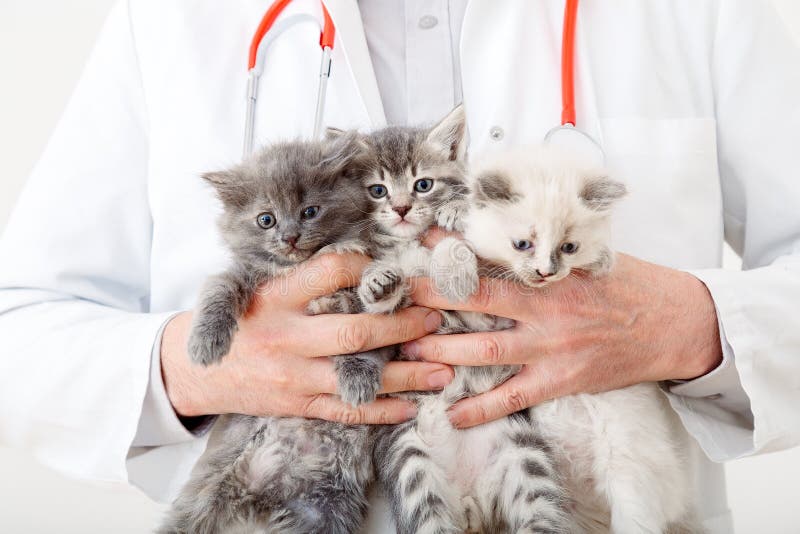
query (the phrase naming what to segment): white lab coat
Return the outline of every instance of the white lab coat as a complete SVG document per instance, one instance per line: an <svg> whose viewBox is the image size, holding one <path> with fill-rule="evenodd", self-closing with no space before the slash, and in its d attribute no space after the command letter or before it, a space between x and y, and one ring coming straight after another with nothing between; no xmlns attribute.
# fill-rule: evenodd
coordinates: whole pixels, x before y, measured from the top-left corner
<svg viewBox="0 0 800 534"><path fill-rule="evenodd" d="M134 482L162 500L173 495L204 446L204 439L181 433L157 447L132 447L150 374L150 354L158 332L171 313L191 308L203 278L226 264L213 222L220 206L197 175L239 160L244 122L245 60L250 37L270 0L167 2L132 0L115 8L69 107L10 220L0 247L0 441L32 450L42 462L76 477ZM709 456L716 461L793 446L800 441L800 199L797 134L800 130L800 54L768 2L736 0L658 1L624 0L613 3L588 0L581 3L577 40L577 106L580 125L603 142L611 174L627 183L632 193L619 212L614 231L617 249L652 261L692 271L706 283L715 299L726 340L726 363L707 377L673 388L669 397L688 429ZM537 142L560 119L559 65L563 1L472 1L465 14L461 46L461 67L473 154L511 144ZM258 112L257 139L262 142L311 134L319 59L317 29L307 24L286 32L268 53ZM382 107L355 0L326 0L338 30L325 124L372 129L385 124ZM698 500L712 530L731 532L720 465L698 460ZM720 271L723 235L743 256L746 273ZM317 0L296 0L287 10L320 13ZM386 531L384 519L372 518L371 531Z"/></svg>

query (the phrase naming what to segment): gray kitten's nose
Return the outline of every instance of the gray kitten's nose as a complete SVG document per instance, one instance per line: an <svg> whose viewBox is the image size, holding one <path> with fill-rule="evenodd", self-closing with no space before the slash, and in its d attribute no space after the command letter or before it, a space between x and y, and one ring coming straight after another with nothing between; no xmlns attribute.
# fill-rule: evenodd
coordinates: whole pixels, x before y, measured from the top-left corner
<svg viewBox="0 0 800 534"><path fill-rule="evenodd" d="M402 219L409 211L410 211L411 207L407 205L402 205L404 206L394 206L392 207L393 211L394 211L399 214Z"/></svg>
<svg viewBox="0 0 800 534"><path fill-rule="evenodd" d="M299 237L299 235L295 234L291 235L281 236L281 240L286 243L293 247L295 247L296 244Z"/></svg>
<svg viewBox="0 0 800 534"><path fill-rule="evenodd" d="M550 272L548 272L544 273L537 269L535 270L536 274L540 276L542 278L547 278L551 276L556 273Z"/></svg>

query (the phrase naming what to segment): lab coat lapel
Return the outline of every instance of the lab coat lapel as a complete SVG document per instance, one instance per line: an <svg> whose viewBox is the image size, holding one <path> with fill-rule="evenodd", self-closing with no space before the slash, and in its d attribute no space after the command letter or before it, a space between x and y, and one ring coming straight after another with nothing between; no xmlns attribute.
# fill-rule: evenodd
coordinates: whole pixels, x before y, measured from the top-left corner
<svg viewBox="0 0 800 534"><path fill-rule="evenodd" d="M386 125L385 115L365 36L360 13L355 0L325 0L325 4L333 20L337 32L336 37L342 48L370 122L371 128L379 128Z"/></svg>

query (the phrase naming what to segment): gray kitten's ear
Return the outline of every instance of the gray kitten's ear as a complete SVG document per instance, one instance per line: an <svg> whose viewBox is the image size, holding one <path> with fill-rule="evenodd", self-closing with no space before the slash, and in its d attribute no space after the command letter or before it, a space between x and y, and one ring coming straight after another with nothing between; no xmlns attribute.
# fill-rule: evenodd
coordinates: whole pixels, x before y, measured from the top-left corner
<svg viewBox="0 0 800 534"><path fill-rule="evenodd" d="M484 203L488 201L501 202L512 202L519 198L519 193L515 191L509 178L501 173L497 172L488 172L479 175L474 184L474 193L475 199L479 202Z"/></svg>
<svg viewBox="0 0 800 534"><path fill-rule="evenodd" d="M329 141L334 140L338 138L347 133L346 131L338 128L331 127L327 127L325 131L325 140Z"/></svg>
<svg viewBox="0 0 800 534"><path fill-rule="evenodd" d="M459 105L428 132L427 141L451 161L463 161L466 153L466 116L463 104Z"/></svg>
<svg viewBox="0 0 800 534"><path fill-rule="evenodd" d="M220 199L226 204L241 205L246 202L248 194L244 189L239 173L233 170L223 170L225 171L209 172L202 175L203 179L214 187Z"/></svg>
<svg viewBox="0 0 800 534"><path fill-rule="evenodd" d="M593 176L587 178L580 193L581 200L590 208L597 211L604 211L609 209L619 200L627 194L627 189L624 184L611 179L606 176Z"/></svg>
<svg viewBox="0 0 800 534"><path fill-rule="evenodd" d="M330 173L337 174L350 171L358 171L365 165L364 160L368 150L368 146L364 136L356 130L342 130L329 128L326 134L327 147L325 156L320 165L325 167Z"/></svg>

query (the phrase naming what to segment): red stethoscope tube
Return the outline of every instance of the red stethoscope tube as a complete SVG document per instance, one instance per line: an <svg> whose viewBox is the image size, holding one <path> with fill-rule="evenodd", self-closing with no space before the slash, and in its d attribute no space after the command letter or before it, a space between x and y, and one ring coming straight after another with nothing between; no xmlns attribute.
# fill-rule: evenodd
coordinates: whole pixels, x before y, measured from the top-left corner
<svg viewBox="0 0 800 534"><path fill-rule="evenodd" d="M279 16L292 0L276 0L269 8L263 17L252 39L249 51L248 62L248 70L253 69L256 65L259 46L263 38L270 30ZM333 48L335 37L335 27L328 11L323 2L320 2L323 10L324 24L320 37L320 48Z"/></svg>
<svg viewBox="0 0 800 534"><path fill-rule="evenodd" d="M561 125L570 124L576 126L575 90L574 71L575 43L575 36L577 17L578 0L566 0L564 16L562 39L561 78L562 76L562 102Z"/></svg>
<svg viewBox="0 0 800 534"><path fill-rule="evenodd" d="M253 151L255 135L256 105L257 105L259 80L263 70L264 53L274 39L289 27L297 23L316 20L309 14L294 15L275 23L292 0L277 0L272 3L260 22L251 42L248 57L248 73L247 96L243 156L248 157ZM319 44L322 50L317 99L313 131L313 137L318 138L321 134L327 90L327 84L330 77L332 51L335 39L335 27L324 2L320 1L324 21L320 28Z"/></svg>

